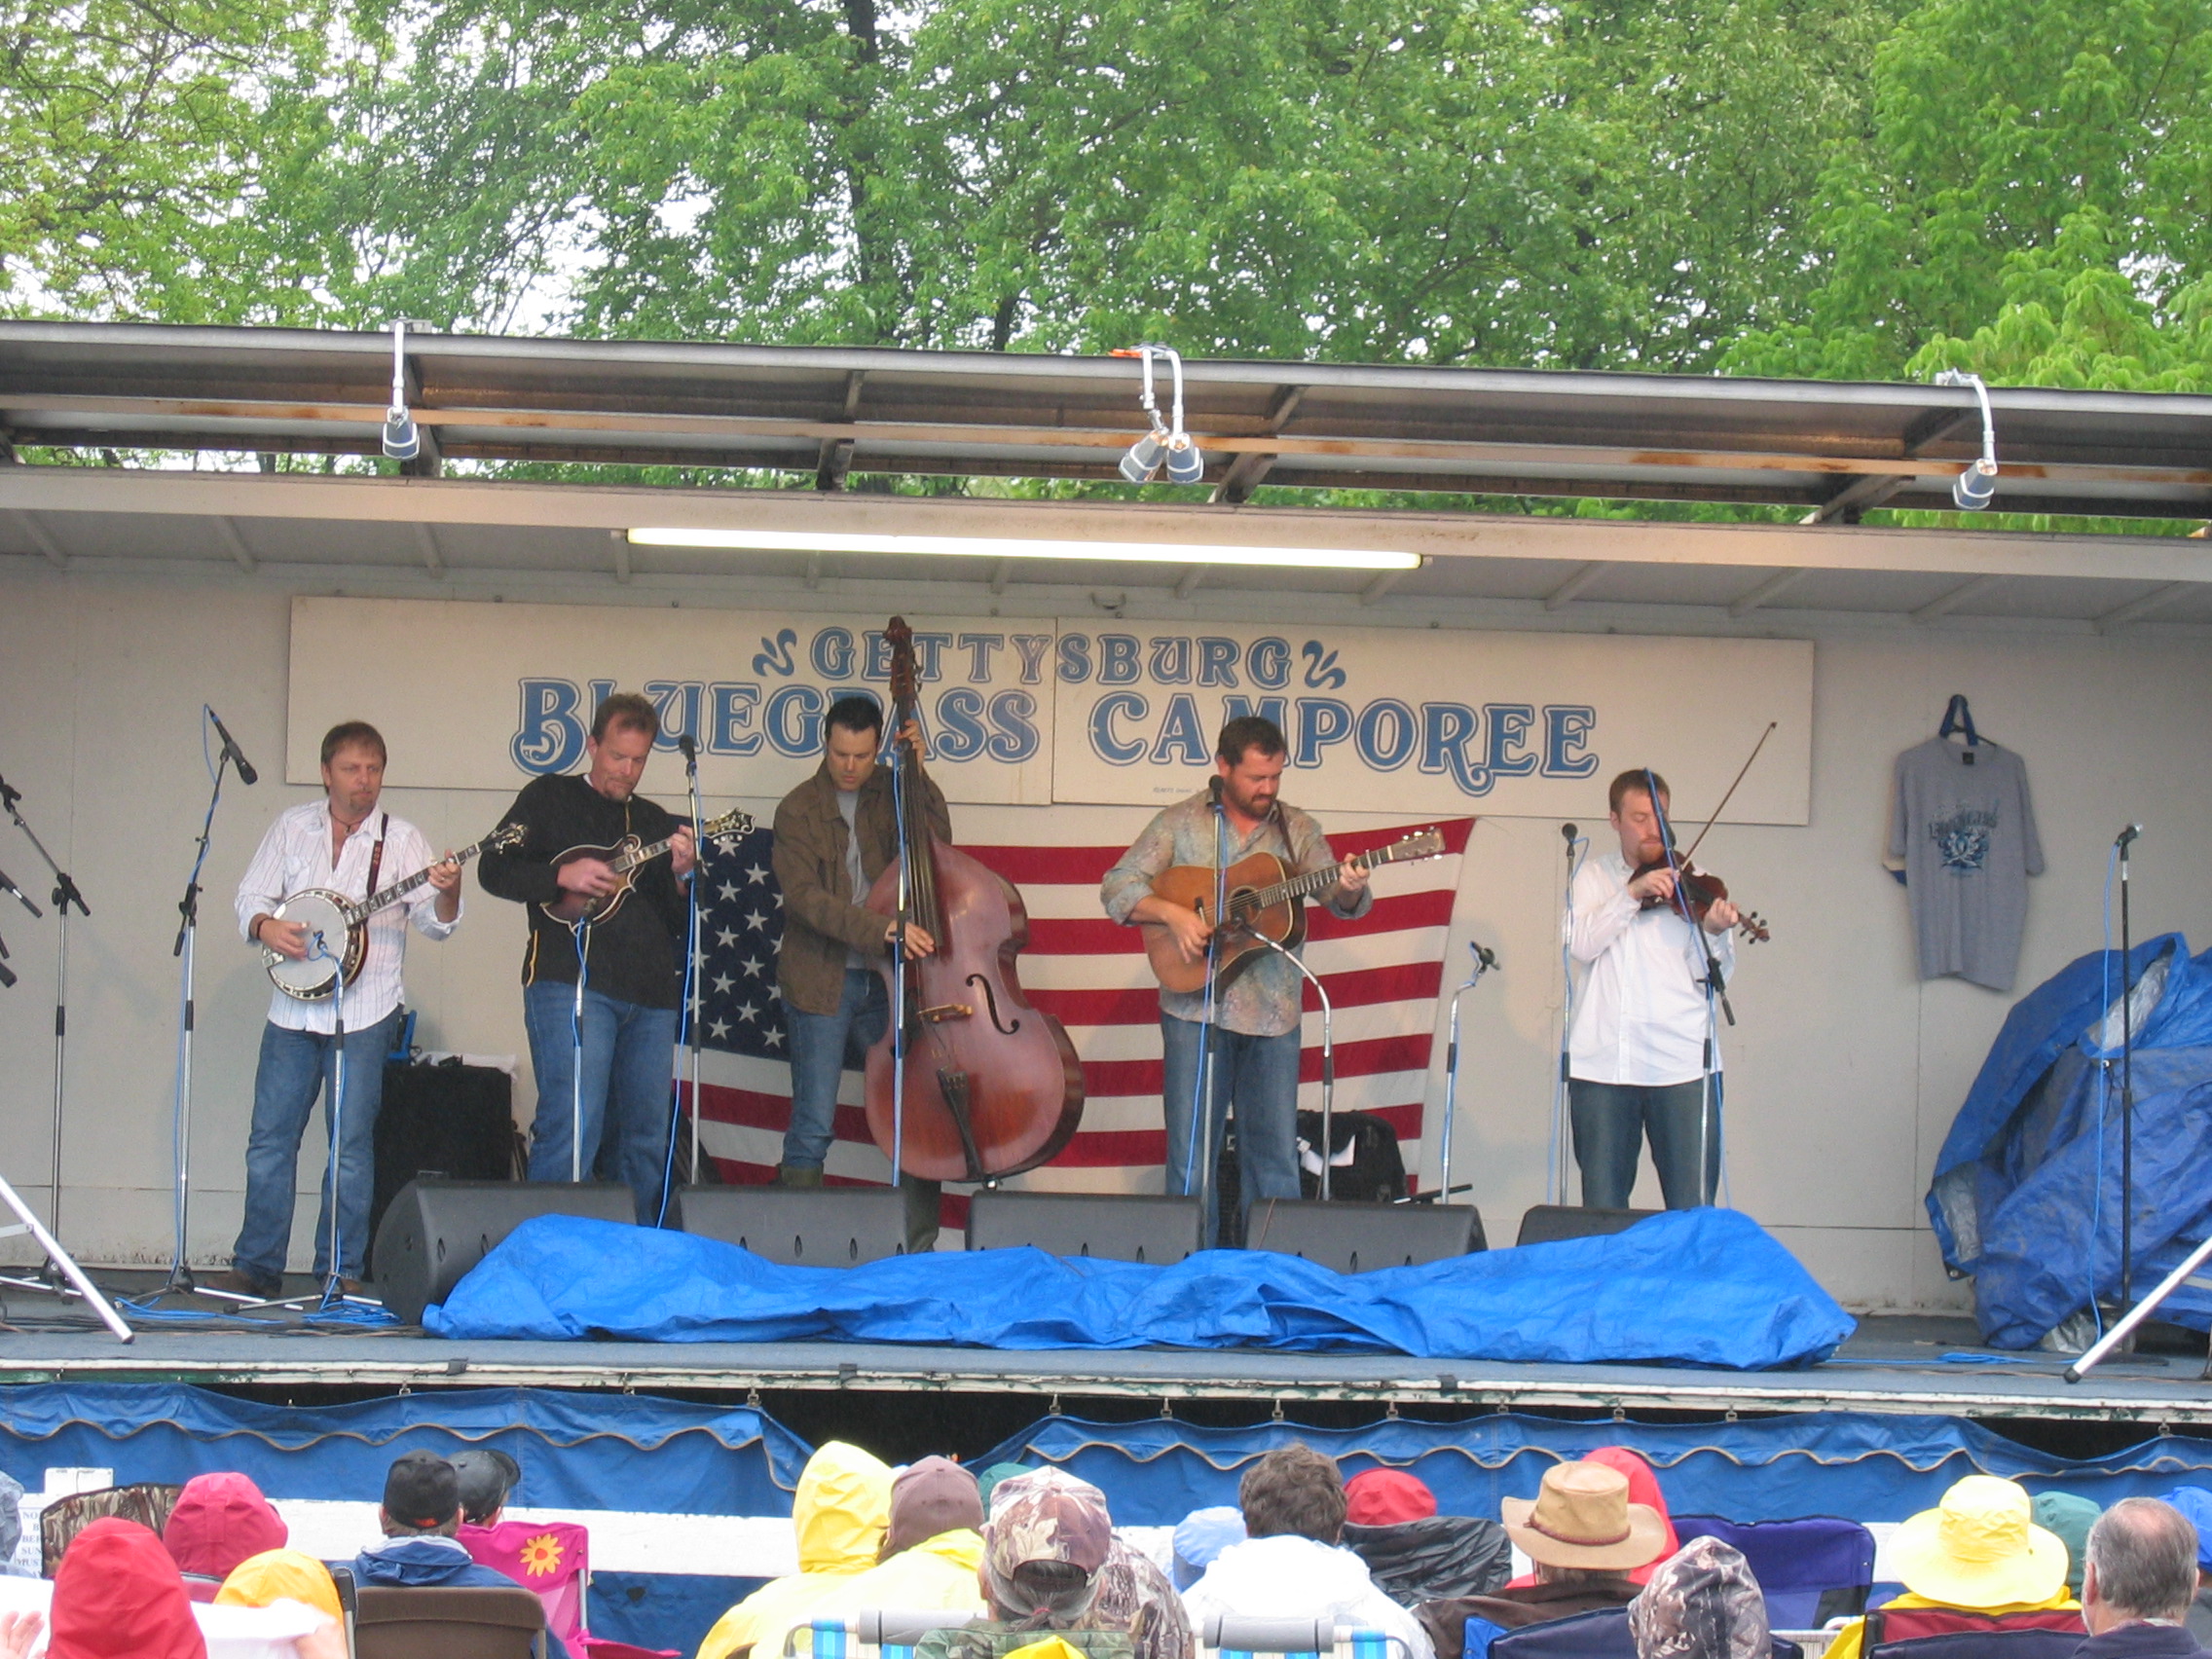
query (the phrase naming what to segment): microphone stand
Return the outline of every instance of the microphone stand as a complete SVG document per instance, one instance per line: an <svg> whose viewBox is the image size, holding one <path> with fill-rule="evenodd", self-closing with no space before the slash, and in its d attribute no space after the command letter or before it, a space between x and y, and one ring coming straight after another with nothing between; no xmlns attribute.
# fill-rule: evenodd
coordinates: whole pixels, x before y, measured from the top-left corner
<svg viewBox="0 0 2212 1659"><path fill-rule="evenodd" d="M688 1033L689 1088L691 1120L689 1182L699 1184L701 1164L701 1112L700 1080L702 1041L700 1014L704 985L700 890L704 883L703 813L699 781L696 741L690 741L684 749L694 842L694 865L690 886L690 958L689 1003L685 1011Z"/></svg>
<svg viewBox="0 0 2212 1659"><path fill-rule="evenodd" d="M187 1262L190 1192L189 1176L194 1042L196 1022L195 984L197 928L199 919L200 879L210 844L212 823L219 804L225 770L234 759L234 748L226 741L216 762L210 795L187 885L177 907L182 921L171 953L180 960L181 976L178 1062L172 1108L176 1246L169 1274L161 1293L197 1294L199 1289Z"/></svg>
<svg viewBox="0 0 2212 1659"><path fill-rule="evenodd" d="M65 1086L66 1005L69 916L71 906L89 918L88 906L71 876L61 868L25 820L19 808L20 793L0 780L0 802L45 862L54 877L52 899L58 924L55 1026L55 1067L49 1229L58 1236ZM18 894L34 917L41 913L33 903Z"/></svg>
<svg viewBox="0 0 2212 1659"><path fill-rule="evenodd" d="M1220 948L1226 910L1227 824L1220 777L1211 783L1211 809L1216 823L1215 895L1206 953L1206 982L1191 1126L1186 1149L1185 1197L1195 1192L1201 1198L1201 1212L1211 1204L1214 1192L1213 1146L1211 1112L1214 1101L1214 1025ZM1215 1229L1204 1237L1208 1248L1216 1244L1219 1225L1218 1205L1216 1209ZM1239 1162L1240 1200L1246 1172Z"/></svg>
<svg viewBox="0 0 2212 1659"><path fill-rule="evenodd" d="M1331 1159L1333 1151L1333 1096L1335 1077L1332 1026L1332 1004L1322 981L1296 953L1255 927L1250 936L1287 960L1316 992L1322 1013L1322 1142L1319 1182L1319 1199L1328 1202L1332 1197Z"/></svg>
<svg viewBox="0 0 2212 1659"><path fill-rule="evenodd" d="M1573 923L1573 882L1578 868L1576 846L1587 844L1574 824L1566 823L1561 828L1566 846L1566 868L1561 925L1564 999L1557 1071L1555 1079L1551 1153L1547 1174L1546 1203L1563 1203L1567 1181L1568 1133L1570 1048L1575 997L1571 949Z"/></svg>
<svg viewBox="0 0 2212 1659"><path fill-rule="evenodd" d="M893 1040L893 1117L892 1184L895 1189L903 1185L903 1154L907 1035L906 939L911 898L909 844L906 832L906 785L903 751L895 737L887 747L890 760L892 794L900 851L897 862L896 900L893 940L892 1032Z"/></svg>
<svg viewBox="0 0 2212 1659"><path fill-rule="evenodd" d="M1447 1067L1447 1087L1441 1141L1441 1178L1439 1192L1432 1197L1439 1204L1447 1203L1455 1190L1451 1182L1452 1158L1459 1057L1460 999L1477 987L1485 972L1498 966L1494 952L1476 941L1468 940L1473 959L1473 975L1454 994L1451 1000L1450 1027Z"/></svg>
<svg viewBox="0 0 2212 1659"><path fill-rule="evenodd" d="M2129 899L2129 858L2132 841L2141 833L2139 826L2130 825L2115 839L2119 855L2121 931L2121 1149L2120 1268L2119 1297L2122 1306L2132 1300L2132 1219L2133 1178L2132 997L2131 938Z"/></svg>

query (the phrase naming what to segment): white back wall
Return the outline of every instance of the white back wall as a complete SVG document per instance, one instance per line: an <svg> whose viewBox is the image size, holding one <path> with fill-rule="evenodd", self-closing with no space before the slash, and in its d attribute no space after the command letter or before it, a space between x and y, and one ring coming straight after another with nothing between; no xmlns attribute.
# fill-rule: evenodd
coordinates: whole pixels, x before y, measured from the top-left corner
<svg viewBox="0 0 2212 1659"><path fill-rule="evenodd" d="M1722 826L1704 861L1775 925L1775 942L1742 952L1728 1050L1732 1200L1777 1232L1836 1295L1860 1309L1963 1307L1965 1287L1947 1284L1920 1208L1933 1156L2011 999L1956 981L1916 982L1904 893L1881 867L1894 757L1934 730L1951 691L1969 694L1983 731L2025 756L2049 871L2034 883L2018 992L2100 941L2107 847L2128 819L2149 826L2135 865L2136 936L2172 928L2212 940L2212 885L2196 875L2187 832L2212 809L2212 695L2200 641L2185 631L2102 638L2027 628L1866 626L1797 617L1767 623L1769 636L1815 640L1810 823ZM170 1120L177 1019L176 912L207 792L197 733L200 704L212 702L265 775L256 789L228 784L203 879L189 1247L195 1262L225 1262L240 1210L243 1143L268 982L232 920L231 893L259 836L280 809L313 794L283 779L291 598L273 586L17 572L0 577L0 767L36 830L81 882L94 913L70 931L70 1034L62 1211L63 1240L91 1262L166 1262L172 1240ZM1456 1179L1473 1181L1493 1240L1508 1240L1525 1206L1543 1199L1562 987L1556 941L1563 847L1557 819L1488 817L1476 827L1465 863L1445 986L1463 979L1467 937L1496 948L1504 966L1466 1001ZM468 882L466 925L443 947L415 940L406 977L424 1047L525 1055L517 1111L532 1101L516 984L523 919ZM52 1101L55 928L8 903L0 921L20 983L0 993L0 1170L46 1213ZM1145 814L1131 807L962 807L958 829L978 842L1021 839L1026 814L1056 813L1052 838L1098 843L1134 834ZM442 845L482 834L505 803L503 791L392 788L387 802ZM1662 771L1732 772L1738 758L1692 728L1647 756ZM14 826L0 825L0 866L44 903L46 873ZM316 1129L304 1150L295 1258L304 1263L322 1145ZM1572 816L1604 835L1604 777ZM659 759L646 792L676 800L679 763ZM879 626L883 595L840 620ZM943 604L918 583L903 608L925 612ZM1441 1106L1444 1045L1438 1041L1428 1105ZM1330 813L1327 828L1405 821ZM1665 611L1649 607L1637 631L1670 632ZM1421 1147L1424 1181L1436 1180L1434 1132ZM1637 1201L1657 1202L1648 1173Z"/></svg>

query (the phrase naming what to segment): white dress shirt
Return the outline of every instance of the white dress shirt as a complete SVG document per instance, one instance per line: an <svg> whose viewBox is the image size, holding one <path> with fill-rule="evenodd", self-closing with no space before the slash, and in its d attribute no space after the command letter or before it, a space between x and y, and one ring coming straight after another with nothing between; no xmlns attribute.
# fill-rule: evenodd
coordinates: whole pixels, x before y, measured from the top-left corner
<svg viewBox="0 0 2212 1659"><path fill-rule="evenodd" d="M368 896L369 864L381 829L386 841L376 886L382 889L437 862L438 855L414 826L378 808L346 842L334 870L331 861L332 825L326 798L288 808L270 828L240 884L235 906L242 936L258 914L273 913L285 897L308 888L331 889L355 902ZM434 913L438 891L425 881L404 900L369 918L367 948L358 977L345 989L344 1012L348 1031L360 1030L386 1017L402 1000L401 972L408 919L429 940L449 938L461 919L445 922ZM282 1028L327 1034L336 1030L336 998L306 1003L273 990L269 1020Z"/></svg>
<svg viewBox="0 0 2212 1659"><path fill-rule="evenodd" d="M1569 953L1576 963L1588 964L1569 1036L1569 1076L1586 1081L1655 1088L1693 1081L1704 1076L1709 1015L1704 991L1705 956L1697 939L1702 933L1670 905L1643 909L1626 888L1634 872L1616 848L1588 857L1573 880ZM1733 973L1733 930L1709 938L1725 978ZM1711 1068L1717 1073L1722 1068L1716 1049Z"/></svg>

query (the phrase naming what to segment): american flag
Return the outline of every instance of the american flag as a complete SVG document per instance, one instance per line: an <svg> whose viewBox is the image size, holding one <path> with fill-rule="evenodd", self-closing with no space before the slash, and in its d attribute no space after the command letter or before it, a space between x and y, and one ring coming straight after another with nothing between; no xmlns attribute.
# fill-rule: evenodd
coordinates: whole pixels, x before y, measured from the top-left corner
<svg viewBox="0 0 2212 1659"><path fill-rule="evenodd" d="M1161 1057L1157 991L1136 931L1109 921L1098 903L1099 883L1124 847L961 843L966 851L1017 886L1030 915L1030 945L1018 958L1019 980L1035 1006L1063 1022L1083 1063L1086 1096L1082 1126L1054 1162L1016 1181L1033 1190L1160 1192L1165 1149L1161 1108ZM1376 877L1377 900L1369 915L1349 923L1309 904L1307 961L1327 984L1335 1009L1338 1109L1372 1111L1392 1124L1415 1168L1446 946L1471 817L1440 822L1445 857L1384 867ZM783 902L772 870L770 830L758 830L723 850L710 846L702 870L701 1147L727 1184L772 1180L789 1113L787 1039L775 978ZM890 1165L866 1131L860 1072L845 1072L826 1176L832 1183L885 1183ZM1319 1109L1321 1051L1318 1002L1307 988L1300 1106ZM1340 859L1387 845L1410 831L1397 828L1330 836ZM946 1227L965 1225L965 1197L946 1193Z"/></svg>

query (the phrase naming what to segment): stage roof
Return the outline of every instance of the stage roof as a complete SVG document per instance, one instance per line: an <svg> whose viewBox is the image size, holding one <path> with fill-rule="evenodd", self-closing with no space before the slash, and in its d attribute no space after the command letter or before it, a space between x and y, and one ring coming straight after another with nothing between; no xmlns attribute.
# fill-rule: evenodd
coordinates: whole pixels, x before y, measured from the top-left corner
<svg viewBox="0 0 2212 1659"><path fill-rule="evenodd" d="M402 478L271 470L274 455L375 456L392 370L389 333L0 321L0 548L69 569L157 561L313 583L365 572L441 581L743 583L748 595L838 582L964 582L1037 590L1106 582L1173 592L1336 595L1371 606L1687 607L1734 619L1781 609L2121 625L2143 617L2212 622L2212 546L2172 534L2212 517L2212 397L2034 388L1993 389L2000 510L2140 520L2143 535L2092 535L1861 526L1867 508L1948 508L1951 480L1980 450L1979 411L1970 388L1648 375L1232 361L1187 363L1188 424L1207 457L1202 486L1147 488L1140 500L1006 500L1004 480L1106 481L1142 424L1137 365L1114 358L409 334L408 401L426 442ZM627 546L623 530L643 525L844 529L863 523L951 534L1223 543L1361 544L1421 553L1413 572L1229 571L1103 561L756 552L737 557ZM1722 525L1514 513L1514 498L1764 504L1786 515L1781 525ZM1435 507L1366 511L1323 491L1432 493ZM891 473L946 479L949 498L846 487ZM678 468L668 485L602 466ZM1492 497L1485 513L1441 497ZM487 463L562 463L560 473Z"/></svg>

